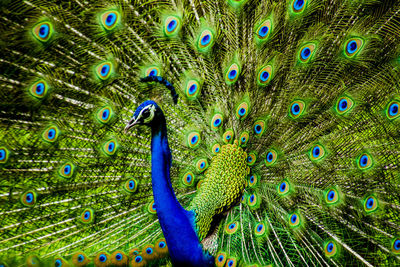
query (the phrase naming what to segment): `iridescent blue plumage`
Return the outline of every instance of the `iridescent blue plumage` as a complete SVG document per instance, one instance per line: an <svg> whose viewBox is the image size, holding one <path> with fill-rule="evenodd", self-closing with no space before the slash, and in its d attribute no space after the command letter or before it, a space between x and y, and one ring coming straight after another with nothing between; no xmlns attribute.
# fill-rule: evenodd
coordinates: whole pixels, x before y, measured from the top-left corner
<svg viewBox="0 0 400 267"><path fill-rule="evenodd" d="M167 243L173 264L177 266L213 266L213 257L204 251L199 241L195 228L195 213L192 211L186 211L181 205L175 196L170 177L170 171L172 160L171 152L168 143L168 139L166 123L164 115L162 111L155 102L151 100L147 100L140 105L136 110L130 123L127 126L126 130L136 124L145 124L150 126L152 134L151 147L152 184L154 200L157 208L157 215ZM148 115L144 115L148 109L152 114ZM146 118L152 118L148 122Z"/></svg>

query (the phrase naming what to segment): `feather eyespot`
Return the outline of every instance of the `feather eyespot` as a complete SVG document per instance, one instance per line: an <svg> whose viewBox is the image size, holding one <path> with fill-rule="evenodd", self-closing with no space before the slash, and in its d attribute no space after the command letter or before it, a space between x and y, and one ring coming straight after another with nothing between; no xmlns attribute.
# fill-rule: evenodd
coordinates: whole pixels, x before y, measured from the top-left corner
<svg viewBox="0 0 400 267"><path fill-rule="evenodd" d="M337 251L337 247L336 243L332 240L331 240L327 242L326 241L324 248L324 252L326 257L334 257L336 255Z"/></svg>
<svg viewBox="0 0 400 267"><path fill-rule="evenodd" d="M26 265L30 267L33 266L41 266L41 261L39 257L35 255L30 255L32 256L28 256L26 260Z"/></svg>
<svg viewBox="0 0 400 267"><path fill-rule="evenodd" d="M242 132L239 138L240 146L245 147L247 144L249 140L249 133L247 132Z"/></svg>
<svg viewBox="0 0 400 267"><path fill-rule="evenodd" d="M81 252L75 252L72 257L72 261L75 266L82 267L87 265L90 261L88 257L87 257L85 253Z"/></svg>
<svg viewBox="0 0 400 267"><path fill-rule="evenodd" d="M128 263L128 259L124 252L120 251L115 251L111 256L111 262L116 265L119 266L123 264L123 263L127 264Z"/></svg>
<svg viewBox="0 0 400 267"><path fill-rule="evenodd" d="M223 135L223 141L226 143L231 143L234 137L234 133L233 130L230 129L226 131Z"/></svg>
<svg viewBox="0 0 400 267"><path fill-rule="evenodd" d="M82 254L79 254L77 257L77 261L79 262L83 262L85 258Z"/></svg>
<svg viewBox="0 0 400 267"><path fill-rule="evenodd" d="M319 144L315 144L310 150L309 155L311 160L317 162L315 161L319 161L323 159L325 155L325 150L323 146Z"/></svg>
<svg viewBox="0 0 400 267"><path fill-rule="evenodd" d="M270 34L271 30L272 24L270 19L268 19L266 20L260 24L256 30L256 37L259 41L263 41L267 40Z"/></svg>
<svg viewBox="0 0 400 267"><path fill-rule="evenodd" d="M258 177L259 179L258 175L254 174L252 174L249 178L249 186L252 187L256 185L258 181Z"/></svg>
<svg viewBox="0 0 400 267"><path fill-rule="evenodd" d="M252 175L251 177L250 175L249 181L249 185L254 185L256 179L254 175Z"/></svg>
<svg viewBox="0 0 400 267"><path fill-rule="evenodd" d="M202 158L203 159L199 159L196 163L196 169L198 172L202 172L208 168L208 162L207 160Z"/></svg>
<svg viewBox="0 0 400 267"><path fill-rule="evenodd" d="M378 203L377 199L373 196L369 196L364 199L364 210L368 213L370 213L376 211L378 208Z"/></svg>
<svg viewBox="0 0 400 267"><path fill-rule="evenodd" d="M143 247L141 255L142 255L145 260L151 260L157 257L156 253L152 244L148 244Z"/></svg>
<svg viewBox="0 0 400 267"><path fill-rule="evenodd" d="M155 249L156 253L161 254L161 255L167 253L168 251L168 249L166 241L164 238L162 238L156 241Z"/></svg>
<svg viewBox="0 0 400 267"><path fill-rule="evenodd" d="M191 131L193 132L188 133L186 140L187 146L192 149L197 148L201 142L200 133L196 131Z"/></svg>
<svg viewBox="0 0 400 267"><path fill-rule="evenodd" d="M145 250L146 254L150 255L153 254L153 249L149 247Z"/></svg>
<svg viewBox="0 0 400 267"><path fill-rule="evenodd" d="M185 186L190 186L194 185L194 183L195 177L193 173L189 171L190 172L185 173L182 178L182 181Z"/></svg>
<svg viewBox="0 0 400 267"><path fill-rule="evenodd" d="M75 169L75 165L71 162L65 162L58 170L58 175L62 178L67 179L71 178L74 174Z"/></svg>
<svg viewBox="0 0 400 267"><path fill-rule="evenodd" d="M267 65L267 66L261 68L259 72L258 71L257 81L259 85L264 86L270 83L271 79L272 79L273 69L271 65Z"/></svg>
<svg viewBox="0 0 400 267"><path fill-rule="evenodd" d="M212 153L215 154L219 153L221 149L221 148L220 144L216 143L212 146Z"/></svg>
<svg viewBox="0 0 400 267"><path fill-rule="evenodd" d="M294 213L290 215L289 218L289 225L292 227L298 227L300 224L300 216L296 213Z"/></svg>
<svg viewBox="0 0 400 267"><path fill-rule="evenodd" d="M316 48L316 45L314 44L307 44L300 48L299 52L299 56L300 62L305 63L309 62L313 56L314 52Z"/></svg>
<svg viewBox="0 0 400 267"><path fill-rule="evenodd" d="M249 195L247 203L249 206L249 207L253 208L257 208L258 207L260 203L259 202L259 196L258 198L257 194L253 193Z"/></svg>
<svg viewBox="0 0 400 267"><path fill-rule="evenodd" d="M106 106L102 108L97 112L97 118L100 123L104 124L108 123L111 119L113 115L113 111L110 106Z"/></svg>
<svg viewBox="0 0 400 267"><path fill-rule="evenodd" d="M116 154L118 148L118 144L115 139L111 139L103 144L102 149L103 153L107 156L112 156Z"/></svg>
<svg viewBox="0 0 400 267"><path fill-rule="evenodd" d="M393 240L392 243L392 252L395 254L400 254L400 238L397 238Z"/></svg>
<svg viewBox="0 0 400 267"><path fill-rule="evenodd" d="M289 116L294 119L298 118L303 114L305 107L305 102L304 102L300 100L296 100L291 103L289 111Z"/></svg>
<svg viewBox="0 0 400 267"><path fill-rule="evenodd" d="M200 83L196 80L189 80L186 84L185 88L185 93L186 95L189 100L193 100L197 98L200 92Z"/></svg>
<svg viewBox="0 0 400 267"><path fill-rule="evenodd" d="M156 214L156 205L154 201L154 200L150 202L148 206L147 211L151 214Z"/></svg>
<svg viewBox="0 0 400 267"><path fill-rule="evenodd" d="M123 189L128 193L135 193L137 191L138 185L137 181L133 178L129 178L131 179L126 180L124 184Z"/></svg>
<svg viewBox="0 0 400 267"><path fill-rule="evenodd" d="M57 126L49 126L42 134L42 136L43 140L49 143L53 143L58 140L57 139L59 135L60 132Z"/></svg>
<svg viewBox="0 0 400 267"><path fill-rule="evenodd" d="M68 266L68 263L62 258L55 258L54 262L54 266L57 267Z"/></svg>
<svg viewBox="0 0 400 267"><path fill-rule="evenodd" d="M347 113L353 109L354 105L354 101L350 98L346 96L344 96L339 98L336 104L336 112L340 115L346 114Z"/></svg>
<svg viewBox="0 0 400 267"><path fill-rule="evenodd" d="M37 201L37 193L33 190L28 190L22 194L20 198L21 202L24 206L31 207L35 205Z"/></svg>
<svg viewBox="0 0 400 267"><path fill-rule="evenodd" d="M398 118L400 115L400 102L397 100L393 100L387 105L386 114L386 115L389 120L393 120Z"/></svg>
<svg viewBox="0 0 400 267"><path fill-rule="evenodd" d="M261 137L263 134L265 130L265 121L263 120L258 120L254 123L253 128L254 132L256 137Z"/></svg>
<svg viewBox="0 0 400 267"><path fill-rule="evenodd" d="M103 267L108 266L109 263L110 265L110 258L109 254L103 251L100 251L94 258L95 267L96 266Z"/></svg>
<svg viewBox="0 0 400 267"><path fill-rule="evenodd" d="M303 12L307 4L307 0L294 0L292 3L292 9L294 13L299 13Z"/></svg>
<svg viewBox="0 0 400 267"><path fill-rule="evenodd" d="M272 150L267 151L265 161L266 167L271 166L276 162L277 158L277 152L275 150L271 149Z"/></svg>
<svg viewBox="0 0 400 267"><path fill-rule="evenodd" d="M102 14L101 17L101 25L105 30L110 31L116 28L120 20L120 14L119 12L115 10L110 10L112 11L107 11Z"/></svg>
<svg viewBox="0 0 400 267"><path fill-rule="evenodd" d="M227 257L226 253L222 252L218 252L215 258L215 265L218 267L223 267L225 264Z"/></svg>
<svg viewBox="0 0 400 267"><path fill-rule="evenodd" d="M134 262L137 264L144 262L143 257L139 255L134 257ZM142 266L141 264L140 266Z"/></svg>
<svg viewBox="0 0 400 267"><path fill-rule="evenodd" d="M72 257L72 261L75 266L82 267L87 265L90 261L88 257L87 257L85 253L81 252L75 252Z"/></svg>
<svg viewBox="0 0 400 267"><path fill-rule="evenodd" d="M226 265L226 266L231 267L236 267L237 265L237 260L234 258L229 258L228 260L227 258Z"/></svg>
<svg viewBox="0 0 400 267"><path fill-rule="evenodd" d="M215 113L211 120L211 128L214 130L216 130L220 128L223 124L223 118L222 114L218 113L216 115Z"/></svg>
<svg viewBox="0 0 400 267"><path fill-rule="evenodd" d="M94 222L94 211L95 210L89 208L85 209L82 213L80 217L80 221L85 224L90 224Z"/></svg>
<svg viewBox="0 0 400 267"><path fill-rule="evenodd" d="M110 77L113 72L113 64L109 61L105 61L107 62L100 63L100 64L96 66L95 70L97 77L101 80L106 80Z"/></svg>
<svg viewBox="0 0 400 267"><path fill-rule="evenodd" d="M264 235L266 231L266 227L265 227L264 223L259 223L255 225L255 227L254 232L257 237L260 237Z"/></svg>
<svg viewBox="0 0 400 267"><path fill-rule="evenodd" d="M9 153L8 149L4 147L0 147L0 164L3 164L7 162L9 157Z"/></svg>
<svg viewBox="0 0 400 267"><path fill-rule="evenodd" d="M241 202L242 204L246 204L247 195L245 192L241 197Z"/></svg>
<svg viewBox="0 0 400 267"><path fill-rule="evenodd" d="M249 104L247 101L244 101L238 105L236 109L236 117L239 119L243 120L248 116L249 112L250 105Z"/></svg>
<svg viewBox="0 0 400 267"><path fill-rule="evenodd" d="M225 79L227 84L232 84L236 82L240 74L241 68L240 70L240 66L236 63L234 63L230 65L230 66L227 70L225 75Z"/></svg>
<svg viewBox="0 0 400 267"><path fill-rule="evenodd" d="M165 241L158 243L158 245L160 248L164 248L166 245Z"/></svg>
<svg viewBox="0 0 400 267"><path fill-rule="evenodd" d="M29 87L29 93L34 97L38 99L40 99L44 98L47 94L49 86L48 86L47 82L43 80L40 80L36 82Z"/></svg>
<svg viewBox="0 0 400 267"><path fill-rule="evenodd" d="M142 74L144 77L161 76L162 74L160 67L156 65L152 65L147 67L142 70Z"/></svg>
<svg viewBox="0 0 400 267"><path fill-rule="evenodd" d="M357 160L357 165L360 170L367 170L371 168L373 164L372 158L369 154L365 153L364 153L360 155Z"/></svg>
<svg viewBox="0 0 400 267"><path fill-rule="evenodd" d="M32 33L35 38L39 41L43 43L49 41L52 36L54 32L53 26L51 22L47 21L43 21L35 25L32 29Z"/></svg>
<svg viewBox="0 0 400 267"><path fill-rule="evenodd" d="M325 202L329 205L338 203L339 199L339 194L337 190L333 188L329 189L325 192Z"/></svg>
<svg viewBox="0 0 400 267"><path fill-rule="evenodd" d="M177 16L169 16L165 19L164 24L164 35L167 37L172 37L177 35L178 34L181 27L181 19Z"/></svg>
<svg viewBox="0 0 400 267"><path fill-rule="evenodd" d="M140 254L140 250L137 248L132 248L134 249L130 249L129 254L131 258L134 258L135 256Z"/></svg>
<svg viewBox="0 0 400 267"><path fill-rule="evenodd" d="M349 58L351 58L358 54L360 52L364 45L364 41L360 38L349 38L351 39L347 40L344 46L345 55Z"/></svg>
<svg viewBox="0 0 400 267"><path fill-rule="evenodd" d="M257 156L255 152L252 152L248 153L247 159L247 163L249 166L253 166L256 162L257 158Z"/></svg>
<svg viewBox="0 0 400 267"><path fill-rule="evenodd" d="M201 52L205 52L207 51L213 46L214 42L214 36L211 30L207 29L206 29L202 31L198 39L197 44L198 50Z"/></svg>
<svg viewBox="0 0 400 267"><path fill-rule="evenodd" d="M236 233L236 232L238 229L239 225L237 221L235 221L230 223L225 226L225 230L227 234L232 234Z"/></svg>
<svg viewBox="0 0 400 267"><path fill-rule="evenodd" d="M278 185L277 190L279 195L283 196L288 194L290 190L290 184L286 181L285 180L283 181Z"/></svg>

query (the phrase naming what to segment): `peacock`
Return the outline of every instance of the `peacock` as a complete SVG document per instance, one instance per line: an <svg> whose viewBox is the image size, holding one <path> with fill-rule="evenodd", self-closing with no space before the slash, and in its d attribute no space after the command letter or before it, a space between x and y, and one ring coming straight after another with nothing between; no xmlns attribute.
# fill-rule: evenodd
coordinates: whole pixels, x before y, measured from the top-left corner
<svg viewBox="0 0 400 267"><path fill-rule="evenodd" d="M400 2L383 0L77 0L4 0L0 5L0 266L58 267L155 266L400 266L400 53Z"/></svg>

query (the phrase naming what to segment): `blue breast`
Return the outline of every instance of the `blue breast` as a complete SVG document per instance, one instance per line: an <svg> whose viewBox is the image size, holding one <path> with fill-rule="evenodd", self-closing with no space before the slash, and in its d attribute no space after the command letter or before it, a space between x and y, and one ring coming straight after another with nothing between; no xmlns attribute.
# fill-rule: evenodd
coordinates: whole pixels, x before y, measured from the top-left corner
<svg viewBox="0 0 400 267"><path fill-rule="evenodd" d="M154 200L157 208L157 215L167 243L172 262L176 266L213 266L213 257L207 253L204 252L198 238L195 228L195 216L194 212L186 211L180 204L173 191L170 179L171 153L168 144L166 129L163 125L158 131L153 131L152 142L152 179Z"/></svg>

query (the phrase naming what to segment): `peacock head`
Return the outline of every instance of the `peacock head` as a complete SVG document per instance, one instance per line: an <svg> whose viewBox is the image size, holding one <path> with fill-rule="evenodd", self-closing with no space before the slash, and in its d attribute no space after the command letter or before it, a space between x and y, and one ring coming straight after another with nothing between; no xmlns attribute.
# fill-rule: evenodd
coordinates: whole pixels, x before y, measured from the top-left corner
<svg viewBox="0 0 400 267"><path fill-rule="evenodd" d="M128 123L125 128L125 132L126 132L131 128L136 125L144 125L149 126L151 127L154 122L162 112L158 105L154 101L150 100L148 100L139 105L134 114L132 118Z"/></svg>

